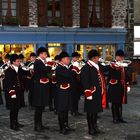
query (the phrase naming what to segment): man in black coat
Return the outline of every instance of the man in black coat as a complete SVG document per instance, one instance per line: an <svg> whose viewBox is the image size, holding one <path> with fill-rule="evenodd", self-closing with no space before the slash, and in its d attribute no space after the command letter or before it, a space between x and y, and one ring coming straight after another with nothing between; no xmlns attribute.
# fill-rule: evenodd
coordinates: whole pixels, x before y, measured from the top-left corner
<svg viewBox="0 0 140 140"><path fill-rule="evenodd" d="M24 126L21 124L19 124L18 119L18 113L20 108L24 106L24 100L23 95L24 97L23 81L22 82L23 74L22 69L18 66L20 66L20 62L19 57L17 54L12 54L10 59L11 63L11 64L7 70L5 72L5 80L4 78L5 84L5 90L6 106L8 110L9 108L10 112L10 128L17 131L20 130L19 128Z"/></svg>
<svg viewBox="0 0 140 140"><path fill-rule="evenodd" d="M86 65L84 66L83 67L81 71L81 79L84 90L85 96L85 110L87 113L87 118L89 134L91 135L95 135L101 132L98 128L97 125L97 115L98 113L103 111L102 106L102 97L105 90L104 87L104 82L103 77L98 64L99 57L99 53L95 50L91 50L88 54L88 59L89 59Z"/></svg>
<svg viewBox="0 0 140 140"><path fill-rule="evenodd" d="M72 55L72 60L70 66L71 73L72 73L73 80L72 84L73 82L72 87L72 100L71 98L72 103L70 104L72 104L72 108L71 113L73 116L77 116L81 115L78 110L78 106L80 98L80 96L82 93L82 87L80 78L81 74L81 69L78 67L79 63L78 61L80 57L80 54L77 52L73 52Z"/></svg>
<svg viewBox="0 0 140 140"><path fill-rule="evenodd" d="M30 75L27 76L26 81L26 87L29 91L28 96L28 102L30 107L34 106L32 104L32 98L34 90L34 83L33 79L34 73L34 63L36 59L36 54L35 53L31 53L30 56L30 60L24 65L28 67L26 68L29 68L31 72Z"/></svg>
<svg viewBox="0 0 140 140"><path fill-rule="evenodd" d="M42 113L45 107L49 105L49 97L50 89L49 76L51 71L51 67L52 65L50 63L46 65L47 52L46 48L42 47L40 47L37 51L38 58L36 60L34 64L34 88L33 101L32 101L34 108L35 106L34 123L34 130L40 132L45 131L43 130L48 128L44 126L42 124Z"/></svg>
<svg viewBox="0 0 140 140"><path fill-rule="evenodd" d="M108 85L109 84L108 92L108 96L109 100L112 104L112 111L113 123L125 123L127 122L123 120L122 113L122 104L126 104L127 102L127 86L129 83L129 76L127 72L127 67L125 68L121 66L117 65L117 63L121 62L124 58L124 52L122 50L118 50L116 53L116 60L113 64L112 62L110 69L109 67Z"/></svg>
<svg viewBox="0 0 140 140"><path fill-rule="evenodd" d="M71 108L71 93L72 77L71 72L68 66L70 62L70 60L69 56L67 52L61 52L59 56L60 62L57 67L56 69L56 73L57 89L57 104L58 118L60 130L60 133L65 134L63 135L68 134L68 132L72 131L74 130L70 128L68 124L68 113Z"/></svg>

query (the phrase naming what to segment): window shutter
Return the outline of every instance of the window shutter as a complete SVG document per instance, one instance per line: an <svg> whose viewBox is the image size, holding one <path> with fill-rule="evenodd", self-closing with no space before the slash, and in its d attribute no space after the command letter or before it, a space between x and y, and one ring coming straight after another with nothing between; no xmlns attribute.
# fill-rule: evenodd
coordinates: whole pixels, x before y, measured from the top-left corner
<svg viewBox="0 0 140 140"><path fill-rule="evenodd" d="M84 28L87 27L88 27L88 21L89 17L88 10L88 0L80 0L80 27Z"/></svg>
<svg viewBox="0 0 140 140"><path fill-rule="evenodd" d="M1 25L2 21L2 0L0 0L0 20L1 18L0 23Z"/></svg>
<svg viewBox="0 0 140 140"><path fill-rule="evenodd" d="M70 26L71 28L72 24L72 0L64 0L64 26Z"/></svg>
<svg viewBox="0 0 140 140"><path fill-rule="evenodd" d="M18 21L18 24L20 19L19 12L19 7L20 9L19 4L20 4L19 1L21 0L16 0L16 17Z"/></svg>
<svg viewBox="0 0 140 140"><path fill-rule="evenodd" d="M105 0L104 3L104 26L107 27L111 27L112 25L112 0Z"/></svg>
<svg viewBox="0 0 140 140"><path fill-rule="evenodd" d="M46 26L47 24L47 0L40 0L36 1L38 2L38 26Z"/></svg>
<svg viewBox="0 0 140 140"><path fill-rule="evenodd" d="M29 1L27 0L20 0L19 3L19 8L20 6L19 11L20 9L19 17L19 21L21 26L28 26L29 24Z"/></svg>

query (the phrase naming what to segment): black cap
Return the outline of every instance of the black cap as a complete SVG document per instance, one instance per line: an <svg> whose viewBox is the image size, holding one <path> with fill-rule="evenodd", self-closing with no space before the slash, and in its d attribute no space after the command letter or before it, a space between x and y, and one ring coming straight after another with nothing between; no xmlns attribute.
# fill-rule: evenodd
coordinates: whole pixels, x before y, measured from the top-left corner
<svg viewBox="0 0 140 140"><path fill-rule="evenodd" d="M23 54L19 54L19 59L24 59L24 55Z"/></svg>
<svg viewBox="0 0 140 140"><path fill-rule="evenodd" d="M72 55L72 57L80 57L80 54L77 52L73 52Z"/></svg>
<svg viewBox="0 0 140 140"><path fill-rule="evenodd" d="M61 52L59 56L59 60L60 60L65 57L69 57L69 54L68 53L63 51L64 52Z"/></svg>
<svg viewBox="0 0 140 140"><path fill-rule="evenodd" d="M47 49L44 47L40 47L37 51L37 53L38 57L41 53L46 52L47 54Z"/></svg>
<svg viewBox="0 0 140 140"><path fill-rule="evenodd" d="M18 59L20 59L19 56L20 55L15 54L11 54L10 60L11 64Z"/></svg>
<svg viewBox="0 0 140 140"><path fill-rule="evenodd" d="M10 54L6 54L5 57L5 59L10 59L11 55Z"/></svg>
<svg viewBox="0 0 140 140"><path fill-rule="evenodd" d="M54 59L55 60L60 60L59 55L56 55Z"/></svg>
<svg viewBox="0 0 140 140"><path fill-rule="evenodd" d="M116 52L116 56L120 56L124 57L124 51L122 50L117 50Z"/></svg>
<svg viewBox="0 0 140 140"><path fill-rule="evenodd" d="M89 51L88 55L88 59L90 59L90 60L94 57L98 56L99 58L100 55L98 51L94 49L90 50L92 51Z"/></svg>
<svg viewBox="0 0 140 140"><path fill-rule="evenodd" d="M35 53L31 53L30 56L31 57L36 57L36 54Z"/></svg>

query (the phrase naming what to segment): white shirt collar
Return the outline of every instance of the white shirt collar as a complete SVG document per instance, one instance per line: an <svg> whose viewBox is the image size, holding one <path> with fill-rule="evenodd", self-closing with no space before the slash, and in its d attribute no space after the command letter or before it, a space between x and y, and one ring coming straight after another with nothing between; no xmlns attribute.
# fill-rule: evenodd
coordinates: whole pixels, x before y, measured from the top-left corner
<svg viewBox="0 0 140 140"><path fill-rule="evenodd" d="M45 62L41 57L38 57L44 64Z"/></svg>
<svg viewBox="0 0 140 140"><path fill-rule="evenodd" d="M99 69L99 65L90 60L89 59L89 64L90 62L92 66L93 65L98 71Z"/></svg>
<svg viewBox="0 0 140 140"><path fill-rule="evenodd" d="M60 62L59 64L67 68L68 70L69 68L69 66L64 64L65 63Z"/></svg>
<svg viewBox="0 0 140 140"><path fill-rule="evenodd" d="M13 67L18 74L18 67L12 64Z"/></svg>

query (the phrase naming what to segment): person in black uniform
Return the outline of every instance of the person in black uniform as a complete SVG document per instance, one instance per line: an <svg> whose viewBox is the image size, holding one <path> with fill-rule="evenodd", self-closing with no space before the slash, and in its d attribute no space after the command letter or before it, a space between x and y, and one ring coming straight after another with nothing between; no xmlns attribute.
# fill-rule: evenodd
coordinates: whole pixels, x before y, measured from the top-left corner
<svg viewBox="0 0 140 140"><path fill-rule="evenodd" d="M71 108L71 92L72 78L71 71L70 71L68 66L70 62L70 60L69 56L67 52L61 52L59 56L60 62L57 67L56 69L56 73L57 89L57 104L58 118L60 130L60 133L64 134L64 135L69 133L71 131L75 131L69 127L68 122L68 113Z"/></svg>
<svg viewBox="0 0 140 140"><path fill-rule="evenodd" d="M11 63L11 64L7 70L5 72L5 91L6 105L7 109L10 109L10 128L17 131L21 129L19 128L25 126L21 124L19 124L18 119L18 113L20 108L24 106L23 93L24 92L22 80L23 75L22 70L19 66L20 66L20 62L19 57L17 54L12 54L10 59Z"/></svg>
<svg viewBox="0 0 140 140"><path fill-rule="evenodd" d="M54 110L54 113L57 114L57 100L56 85L57 84L56 77L56 69L58 65L59 61L59 55L56 55L54 60L55 60L54 64L51 71L51 85L50 100L50 111L53 110Z"/></svg>
<svg viewBox="0 0 140 140"><path fill-rule="evenodd" d="M122 67L118 65L117 64L117 63L122 61L124 58L124 52L122 50L118 50L116 53L116 60L115 62L111 64L111 66L109 70L109 74L108 78L109 84L108 92L109 100L112 104L112 111L113 123L125 123L127 122L123 120L122 113L122 104L126 104L127 102L127 86L129 83L129 76L127 72L127 68Z"/></svg>
<svg viewBox="0 0 140 140"><path fill-rule="evenodd" d="M42 123L42 113L45 107L49 105L49 95L50 89L49 76L51 71L51 67L52 65L50 63L46 65L47 52L46 48L42 47L40 47L37 51L38 58L36 60L34 64L34 88L33 101L32 101L34 108L35 106L34 123L34 130L40 132L44 131L44 129L48 129L48 127L43 126Z"/></svg>
<svg viewBox="0 0 140 140"><path fill-rule="evenodd" d="M73 78L72 91L72 100L71 98L72 104L72 108L71 112L72 116L77 116L81 115L78 110L78 106L80 98L80 96L82 93L82 87L80 78L81 72L80 68L76 65L79 63L78 61L80 57L80 54L77 52L73 52L72 55L72 59L70 67Z"/></svg>
<svg viewBox="0 0 140 140"><path fill-rule="evenodd" d="M34 63L36 59L36 54L35 53L31 53L30 55L30 59L25 65L25 66L30 67L32 64L32 69L29 70L31 71L30 75L27 76L26 81L26 87L29 91L28 95L28 99L29 107L30 107L34 106L32 104L32 99L34 87L34 83L33 79L34 73Z"/></svg>
<svg viewBox="0 0 140 140"><path fill-rule="evenodd" d="M81 79L84 90L85 96L85 112L87 112L88 132L91 135L95 135L101 132L98 128L97 125L97 115L98 113L103 111L102 104L102 95L104 91L104 86L103 77L98 64L100 54L95 50L91 50L88 54L88 60L86 65L84 66L83 67L81 71Z"/></svg>

